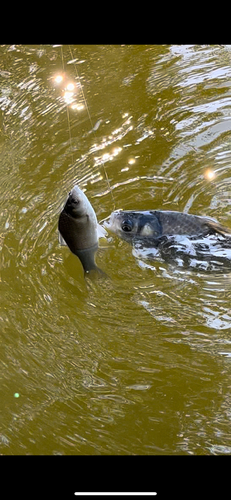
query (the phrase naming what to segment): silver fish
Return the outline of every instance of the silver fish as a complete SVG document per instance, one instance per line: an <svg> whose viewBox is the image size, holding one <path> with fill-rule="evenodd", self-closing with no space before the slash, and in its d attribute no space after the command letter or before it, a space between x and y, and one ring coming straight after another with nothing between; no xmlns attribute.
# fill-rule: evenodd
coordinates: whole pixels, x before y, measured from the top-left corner
<svg viewBox="0 0 231 500"><path fill-rule="evenodd" d="M131 211L115 210L103 223L104 227L126 241L131 242L135 239L142 239L156 241L163 236L179 235L198 236L204 236L212 234L231 235L231 230L222 225L213 218L188 214L175 211Z"/></svg>
<svg viewBox="0 0 231 500"><path fill-rule="evenodd" d="M98 230L100 227L97 222L97 218L94 210L88 199L81 189L76 184L69 194L59 218L58 224L59 236L59 241L61 245L66 244L72 252L79 258L86 273L94 269L101 271L97 266L95 262L95 254L98 248Z"/></svg>
<svg viewBox="0 0 231 500"><path fill-rule="evenodd" d="M165 260L176 261L181 258L185 265L191 265L191 257L208 261L216 260L218 262L230 265L231 259L231 230L210 217L197 216L174 211L128 211L118 210L111 213L109 218L103 221L103 225L108 231L113 233L132 244L136 254L142 255L146 258L151 259L155 259L159 257Z"/></svg>

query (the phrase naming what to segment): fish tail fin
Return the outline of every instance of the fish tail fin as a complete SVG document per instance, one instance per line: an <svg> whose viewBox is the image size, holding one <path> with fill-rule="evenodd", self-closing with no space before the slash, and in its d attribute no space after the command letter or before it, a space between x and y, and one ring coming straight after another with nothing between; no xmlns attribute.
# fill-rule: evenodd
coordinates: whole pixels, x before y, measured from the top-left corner
<svg viewBox="0 0 231 500"><path fill-rule="evenodd" d="M97 266L94 267L96 268L93 268L90 270L84 272L85 278L89 278L95 280L93 279L106 278L108 279L109 277L104 271Z"/></svg>
<svg viewBox="0 0 231 500"><path fill-rule="evenodd" d="M212 221L208 221L206 224L211 231L211 234L213 234L217 233L222 235L223 236L231 236L231 229L227 227L224 226L218 222L214 221L210 220Z"/></svg>

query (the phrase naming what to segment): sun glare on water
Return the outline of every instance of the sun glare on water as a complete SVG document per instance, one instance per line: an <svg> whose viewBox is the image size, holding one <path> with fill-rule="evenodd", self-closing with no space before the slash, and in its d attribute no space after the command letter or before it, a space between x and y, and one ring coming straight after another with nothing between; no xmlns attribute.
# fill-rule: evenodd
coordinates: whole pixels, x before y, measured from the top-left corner
<svg viewBox="0 0 231 500"><path fill-rule="evenodd" d="M211 169L207 169L204 173L204 178L208 180L213 180L215 177L215 172Z"/></svg>
<svg viewBox="0 0 231 500"><path fill-rule="evenodd" d="M75 87L74 83L68 83L66 87L67 91L72 91L76 88Z"/></svg>
<svg viewBox="0 0 231 500"><path fill-rule="evenodd" d="M55 77L54 78L54 82L57 83L61 83L63 80L64 79L62 75L60 74Z"/></svg>
<svg viewBox="0 0 231 500"><path fill-rule="evenodd" d="M61 87L63 99L66 105L71 107L72 110L79 111L83 109L84 109L84 105L77 100L79 87L77 83L73 81L71 81L66 73L61 73L54 75L52 78L54 84L57 85L57 84L62 86Z"/></svg>

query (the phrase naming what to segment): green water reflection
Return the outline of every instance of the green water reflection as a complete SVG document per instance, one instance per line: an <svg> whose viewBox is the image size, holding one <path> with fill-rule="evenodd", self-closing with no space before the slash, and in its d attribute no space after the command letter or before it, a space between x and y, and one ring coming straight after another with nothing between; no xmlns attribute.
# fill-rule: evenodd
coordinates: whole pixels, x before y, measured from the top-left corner
<svg viewBox="0 0 231 500"><path fill-rule="evenodd" d="M108 239L98 253L97 262L110 278L95 280L85 279L78 259L58 243L57 224L59 212L67 193L76 182L84 189L100 220L109 215L114 207L105 177L105 167L113 193L115 207L127 209L170 209L217 217L223 224L230 226L230 201L231 53L229 48L220 46L56 46L4 45L0 47L0 80L1 234L1 352L0 356L1 384L1 420L0 441L2 454L230 454L230 367L231 347L230 274L185 270L157 262L149 264L133 256L131 247L115 238ZM210 180L206 175L208 169L215 174ZM57 75L64 75L64 80L56 82Z"/></svg>

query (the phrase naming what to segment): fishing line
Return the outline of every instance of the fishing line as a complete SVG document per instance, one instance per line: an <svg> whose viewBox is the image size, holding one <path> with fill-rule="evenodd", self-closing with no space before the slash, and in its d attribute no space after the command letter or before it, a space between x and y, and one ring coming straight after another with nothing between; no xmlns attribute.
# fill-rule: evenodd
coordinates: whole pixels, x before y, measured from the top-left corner
<svg viewBox="0 0 231 500"><path fill-rule="evenodd" d="M72 143L71 127L70 124L70 117L69 112L68 105L66 105L67 121L68 124L69 138L71 150L72 160L72 165L74 162L73 150ZM61 44L61 56L62 62L63 72L65 72L64 60L63 49Z"/></svg>
<svg viewBox="0 0 231 500"><path fill-rule="evenodd" d="M76 62L75 64L74 62L75 72L76 72L76 76L78 79L79 84L82 94L82 95L88 115L91 126L92 130L93 129L93 125L90 113L85 96L81 82L77 68ZM73 55L72 49L71 48L69 44L69 49L71 56L72 60L74 60Z"/></svg>
<svg viewBox="0 0 231 500"><path fill-rule="evenodd" d="M83 99L87 112L93 134L95 134L95 129L94 131L93 123L91 117L90 112L81 82L76 63L74 61L74 65L76 76L82 95ZM107 185L108 189L109 193L110 192L114 209L115 211L115 201L113 193L110 184L107 172L105 166L104 162L103 160L102 164ZM68 106L66 104L67 118L68 126L70 141L71 147L72 149L72 138L71 133L70 118ZM64 60L63 49L61 45L61 54L63 70L64 72ZM73 53L70 45L68 45L71 57L71 60L75 61L74 60ZM73 149L72 152L72 163L74 163L73 153Z"/></svg>
<svg viewBox="0 0 231 500"><path fill-rule="evenodd" d="M75 70L76 74L82 94L83 98L87 111L92 130L95 135L95 129L94 131L93 123L91 117L90 112L84 92L78 72L76 63L74 63ZM110 184L107 172L105 166L104 162L102 162L103 167L106 180L109 192L110 192L114 209L115 211L115 201L112 190ZM74 60L73 53L70 45L69 44L69 49L72 60Z"/></svg>

